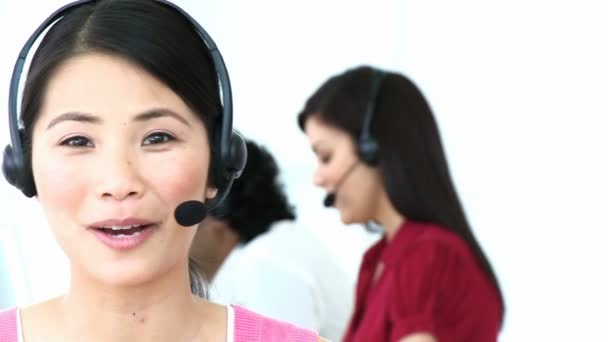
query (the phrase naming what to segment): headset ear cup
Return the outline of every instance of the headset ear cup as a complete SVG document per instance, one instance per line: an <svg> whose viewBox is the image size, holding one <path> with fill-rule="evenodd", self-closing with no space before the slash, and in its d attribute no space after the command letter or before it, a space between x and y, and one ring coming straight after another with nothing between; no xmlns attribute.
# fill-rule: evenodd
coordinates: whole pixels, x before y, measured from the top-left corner
<svg viewBox="0 0 608 342"><path fill-rule="evenodd" d="M34 176L32 173L32 168L28 166L27 166L23 168L23 187L21 188L21 192L26 196L31 198L35 196L39 193L36 189L36 184L34 181Z"/></svg>
<svg viewBox="0 0 608 342"><path fill-rule="evenodd" d="M2 170L4 176L8 183L9 183L22 191L25 196L32 197L36 195L36 190L31 169L24 164L23 158L19 158L11 146L9 145L4 149Z"/></svg>
<svg viewBox="0 0 608 342"><path fill-rule="evenodd" d="M230 145L225 147L222 146L215 155L217 156L212 163L213 168L212 181L213 185L217 187L218 192L222 193L229 184L240 176L245 166L247 158L247 149L244 138L234 131L233 130L230 139ZM218 138L218 147L221 142ZM222 153L219 151L226 151L226 153Z"/></svg>
<svg viewBox="0 0 608 342"><path fill-rule="evenodd" d="M221 163L216 163L219 176L217 182L218 194L207 204L214 216L221 215L221 204L229 194L232 184L241 174L245 167L247 159L247 149L244 138L234 131L233 130L230 139L230 146L228 146L227 154L224 159L220 158Z"/></svg>
<svg viewBox="0 0 608 342"><path fill-rule="evenodd" d="M3 159L3 163L2 168L3 174L8 183L16 187L20 188L19 184L18 175L18 170L17 172L18 167L15 160L13 151L12 146L8 145L4 148Z"/></svg>
<svg viewBox="0 0 608 342"><path fill-rule="evenodd" d="M234 131L233 130L230 141L230 145L229 160L226 161L226 173L229 178L235 179L239 177L244 169L247 161L247 147L244 139L241 135Z"/></svg>
<svg viewBox="0 0 608 342"><path fill-rule="evenodd" d="M379 148L377 142L373 138L369 138L359 143L359 156L361 160L365 163L370 166L376 166L378 162L378 152Z"/></svg>

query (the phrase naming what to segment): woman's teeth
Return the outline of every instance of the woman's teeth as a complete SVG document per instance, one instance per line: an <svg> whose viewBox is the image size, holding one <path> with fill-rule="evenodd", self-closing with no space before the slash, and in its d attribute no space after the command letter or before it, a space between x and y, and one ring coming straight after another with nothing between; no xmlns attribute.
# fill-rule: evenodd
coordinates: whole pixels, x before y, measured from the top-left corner
<svg viewBox="0 0 608 342"><path fill-rule="evenodd" d="M99 229L107 234L109 234L117 237L137 235L138 234L145 229L149 227L148 225L135 224L137 225L123 226L119 226L103 227Z"/></svg>
<svg viewBox="0 0 608 342"><path fill-rule="evenodd" d="M121 230L125 230L134 228L139 227L142 225L140 224L135 224L137 225L125 226L119 226L103 227L104 229Z"/></svg>

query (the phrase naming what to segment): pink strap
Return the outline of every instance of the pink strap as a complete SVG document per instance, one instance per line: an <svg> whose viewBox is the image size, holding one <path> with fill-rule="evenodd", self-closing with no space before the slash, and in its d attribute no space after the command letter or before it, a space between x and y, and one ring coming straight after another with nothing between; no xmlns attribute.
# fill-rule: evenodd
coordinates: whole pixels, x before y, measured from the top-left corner
<svg viewBox="0 0 608 342"><path fill-rule="evenodd" d="M268 318L238 306L233 306L235 315L234 342L256 342L260 341L267 342L317 342L317 334L311 330L300 328L292 324Z"/></svg>
<svg viewBox="0 0 608 342"><path fill-rule="evenodd" d="M9 310L0 312L0 342L18 342L17 325L17 307Z"/></svg>

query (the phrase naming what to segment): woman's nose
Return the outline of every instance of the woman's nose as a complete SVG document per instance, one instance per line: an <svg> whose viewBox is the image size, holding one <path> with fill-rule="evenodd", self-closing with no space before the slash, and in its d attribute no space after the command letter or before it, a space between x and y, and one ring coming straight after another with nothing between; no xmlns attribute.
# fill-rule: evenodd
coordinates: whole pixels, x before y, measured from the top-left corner
<svg viewBox="0 0 608 342"><path fill-rule="evenodd" d="M140 198L144 191L143 183L137 165L132 161L127 158L114 157L109 160L107 160L102 170L100 170L100 176L97 191L99 197L108 199L111 198L120 201L130 198Z"/></svg>
<svg viewBox="0 0 608 342"><path fill-rule="evenodd" d="M320 167L317 167L314 173L313 178L313 182L316 186L324 188L326 183L325 178L322 171Z"/></svg>

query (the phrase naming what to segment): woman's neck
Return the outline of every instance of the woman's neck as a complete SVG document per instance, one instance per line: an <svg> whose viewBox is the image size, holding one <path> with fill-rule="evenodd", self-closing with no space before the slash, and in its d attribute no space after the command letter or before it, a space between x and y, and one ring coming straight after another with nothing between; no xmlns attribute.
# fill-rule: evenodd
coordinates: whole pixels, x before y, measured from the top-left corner
<svg viewBox="0 0 608 342"><path fill-rule="evenodd" d="M161 278L149 283L131 286L112 286L100 283L73 270L70 291L58 303L66 331L80 340L93 341L162 341L194 339L203 324L201 320L201 300L191 294L188 278L187 264L169 272Z"/></svg>
<svg viewBox="0 0 608 342"><path fill-rule="evenodd" d="M232 252L240 244L240 237L236 231L228 226L225 222L211 218L207 218L199 227L191 246L190 251L190 256L200 268L208 281L211 283L224 262Z"/></svg>
<svg viewBox="0 0 608 342"><path fill-rule="evenodd" d="M387 194L384 191L377 202L376 213L375 217L377 222L382 226L384 231L386 235L387 240L390 241L395 235L402 225L406 218L397 211L392 204Z"/></svg>

